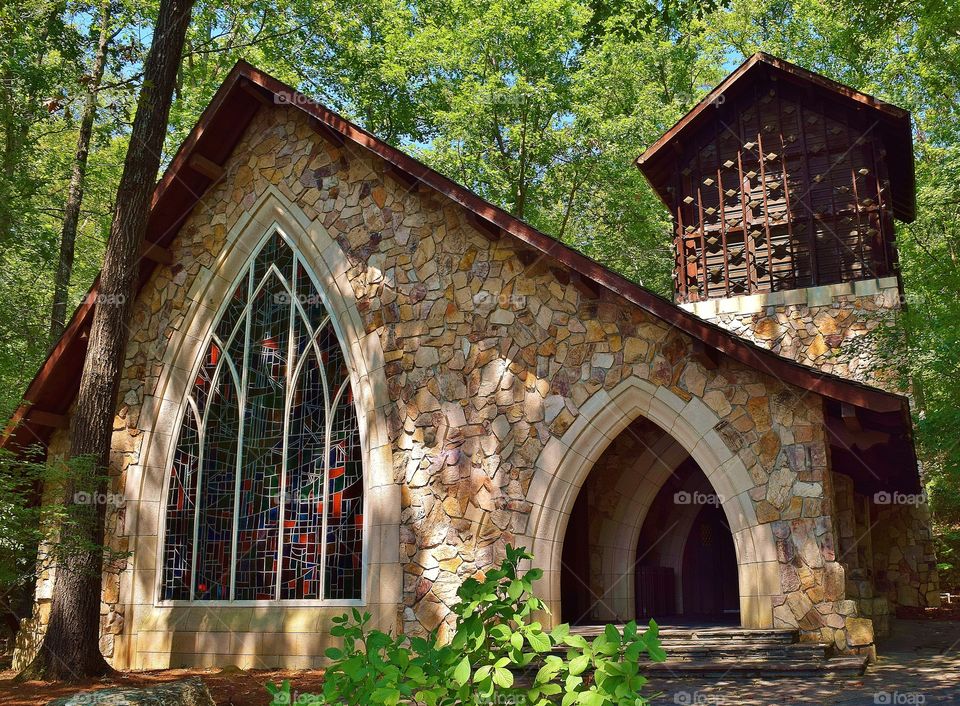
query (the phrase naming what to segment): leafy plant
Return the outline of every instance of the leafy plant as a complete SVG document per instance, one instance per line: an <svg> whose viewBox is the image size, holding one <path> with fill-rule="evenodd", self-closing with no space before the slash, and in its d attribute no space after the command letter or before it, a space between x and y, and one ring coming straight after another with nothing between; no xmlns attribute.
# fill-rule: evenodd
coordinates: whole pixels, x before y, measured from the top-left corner
<svg viewBox="0 0 960 706"><path fill-rule="evenodd" d="M532 583L542 576L541 569L520 570L521 563L533 557L522 548L506 547L506 557L498 568L464 582L458 592L459 602L452 608L456 618L456 633L450 644L440 644L435 632L426 638L394 636L369 627L371 615L357 610L335 619L332 634L343 639L343 648L329 648L325 654L333 663L327 668L323 696L303 694L294 701L288 684L268 686L275 706L292 703L379 704L390 706L403 702L440 706L467 703L500 703L573 706L635 706L649 702L639 693L648 682L642 673L642 656L658 662L665 659L654 620L643 633L633 621L621 630L610 624L592 641L571 632L568 623L547 631L536 617L549 611L533 593Z"/></svg>

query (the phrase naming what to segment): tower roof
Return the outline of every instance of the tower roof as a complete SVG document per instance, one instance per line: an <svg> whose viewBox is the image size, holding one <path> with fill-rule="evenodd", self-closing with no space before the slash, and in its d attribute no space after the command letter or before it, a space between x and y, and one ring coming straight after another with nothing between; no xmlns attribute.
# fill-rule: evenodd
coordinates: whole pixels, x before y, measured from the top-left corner
<svg viewBox="0 0 960 706"><path fill-rule="evenodd" d="M872 130L876 130L887 153L894 217L909 223L915 218L915 174L910 116L908 111L766 53L758 52L744 62L643 153L635 162L663 201L669 204L667 190L676 168L676 155L685 144L696 139L698 132L717 118L713 109L750 90L760 81L770 79L786 82L808 92L818 100L865 117Z"/></svg>

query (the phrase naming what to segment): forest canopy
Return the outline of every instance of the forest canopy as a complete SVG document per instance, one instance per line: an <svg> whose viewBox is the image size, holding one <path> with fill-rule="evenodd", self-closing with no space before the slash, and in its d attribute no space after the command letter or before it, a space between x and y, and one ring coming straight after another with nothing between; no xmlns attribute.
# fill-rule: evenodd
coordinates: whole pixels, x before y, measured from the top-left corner
<svg viewBox="0 0 960 706"><path fill-rule="evenodd" d="M168 161L234 63L241 58L280 78L546 232L664 296L671 295L672 241L668 214L631 161L745 58L761 49L912 111L917 170L918 216L913 224L897 224L907 308L887 346L887 362L913 381L918 447L937 517L943 568L960 563L960 441L956 431L960 424L960 268L960 8L955 0L728 0L611 0L309 0L230 0L196 5L178 78L163 160ZM156 9L155 0L41 1L0 4L0 258L0 413L9 418L58 331L55 299L68 317L99 271ZM75 257L64 273L62 238L85 121L90 142L76 222Z"/></svg>

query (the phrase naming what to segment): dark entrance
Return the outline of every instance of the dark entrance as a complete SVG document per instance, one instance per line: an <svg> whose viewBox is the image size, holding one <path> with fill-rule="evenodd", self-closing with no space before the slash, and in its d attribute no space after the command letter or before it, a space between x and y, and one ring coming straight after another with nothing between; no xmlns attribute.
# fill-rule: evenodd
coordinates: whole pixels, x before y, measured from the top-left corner
<svg viewBox="0 0 960 706"><path fill-rule="evenodd" d="M708 505L703 507L697 515L688 535L682 561L683 615L688 618L723 622L738 617L739 607L737 568L734 543L722 510L718 506Z"/></svg>
<svg viewBox="0 0 960 706"><path fill-rule="evenodd" d="M671 443L668 434L645 420L637 420L627 433L621 434L600 457L578 495L568 521L560 559L561 620L576 625L656 619L659 624L740 624L737 559L732 535L712 486L696 462ZM639 499L633 490L653 476L662 478L669 472L652 501ZM655 467L647 467L653 450ZM637 535L636 521L642 516L642 525ZM623 551L635 540L635 551ZM646 459L642 468L637 459Z"/></svg>
<svg viewBox="0 0 960 706"><path fill-rule="evenodd" d="M706 477L695 462L688 457L665 482L647 513L637 546L635 597L637 620L656 619L659 623L739 624L738 574L735 547L724 513Z"/></svg>
<svg viewBox="0 0 960 706"><path fill-rule="evenodd" d="M569 520L562 550L561 575L562 621L575 625L591 623L590 617L592 605L595 599L589 587L590 559L589 528L589 516L586 492L581 492L578 496Z"/></svg>

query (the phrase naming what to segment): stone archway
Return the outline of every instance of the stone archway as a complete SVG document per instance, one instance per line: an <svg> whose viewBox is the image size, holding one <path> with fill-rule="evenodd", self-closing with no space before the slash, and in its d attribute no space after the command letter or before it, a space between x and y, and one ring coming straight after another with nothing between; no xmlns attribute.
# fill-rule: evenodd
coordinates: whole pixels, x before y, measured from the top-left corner
<svg viewBox="0 0 960 706"><path fill-rule="evenodd" d="M675 443L701 467L715 493L722 498L722 508L733 537L737 555L741 619L743 627L764 628L773 626L772 597L780 592L779 575L775 541L770 526L757 523L752 500L748 494L753 484L744 464L726 445L715 428L720 420L712 410L696 397L686 401L669 390L632 376L609 391L599 390L580 406L578 417L560 438L552 437L536 461L536 471L527 496L534 503L526 536L522 538L534 555L534 565L545 570L539 589L555 619L561 614L560 573L564 536L573 506L586 478L610 443L634 420L643 417L667 432ZM653 492L651 482L641 494Z"/></svg>

